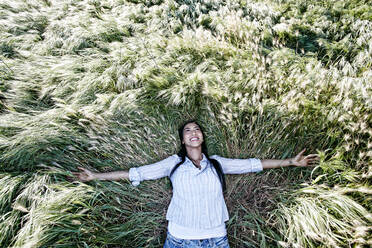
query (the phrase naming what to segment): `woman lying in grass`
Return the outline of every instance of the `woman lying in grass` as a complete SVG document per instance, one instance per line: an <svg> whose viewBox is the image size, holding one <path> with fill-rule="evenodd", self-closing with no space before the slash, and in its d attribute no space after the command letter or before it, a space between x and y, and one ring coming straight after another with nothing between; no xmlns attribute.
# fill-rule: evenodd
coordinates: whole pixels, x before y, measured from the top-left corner
<svg viewBox="0 0 372 248"><path fill-rule="evenodd" d="M156 163L135 168L131 168L129 171L117 171L106 173L95 173L80 167L81 172L73 173L82 181L88 181L96 179L103 180L114 180L129 179L135 187L143 180L149 180L169 176L173 187L173 196L166 215L168 222L168 233L164 247L229 247L226 231L225 222L229 219L227 208L223 196L223 192L226 188L224 174L239 174L251 172L258 172L264 169L292 166L300 166L304 167L311 166L319 158L315 153L303 157L304 150L293 158L283 160L263 159L234 159L224 158L216 155L209 157L204 140L204 134L199 124L195 121L187 121L179 130L179 135L181 142L181 150L176 154Z"/></svg>

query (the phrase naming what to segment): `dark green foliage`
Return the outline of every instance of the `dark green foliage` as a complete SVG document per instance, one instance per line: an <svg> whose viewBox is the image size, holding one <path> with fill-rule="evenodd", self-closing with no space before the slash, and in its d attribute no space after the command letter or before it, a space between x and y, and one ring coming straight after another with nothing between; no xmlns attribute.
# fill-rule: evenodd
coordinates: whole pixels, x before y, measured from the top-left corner
<svg viewBox="0 0 372 248"><path fill-rule="evenodd" d="M13 58L17 56L17 52L12 44L3 42L3 43L0 44L0 51L1 55L5 57L6 58Z"/></svg>

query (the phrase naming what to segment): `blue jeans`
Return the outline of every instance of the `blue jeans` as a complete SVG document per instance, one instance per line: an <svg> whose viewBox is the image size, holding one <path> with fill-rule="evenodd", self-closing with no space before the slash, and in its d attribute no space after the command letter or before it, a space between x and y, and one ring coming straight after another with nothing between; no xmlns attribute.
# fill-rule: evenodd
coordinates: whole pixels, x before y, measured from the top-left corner
<svg viewBox="0 0 372 248"><path fill-rule="evenodd" d="M183 239L179 239L173 236L172 236L168 231L166 240L164 245L163 248L229 248L228 240L227 236L206 239L196 240Z"/></svg>

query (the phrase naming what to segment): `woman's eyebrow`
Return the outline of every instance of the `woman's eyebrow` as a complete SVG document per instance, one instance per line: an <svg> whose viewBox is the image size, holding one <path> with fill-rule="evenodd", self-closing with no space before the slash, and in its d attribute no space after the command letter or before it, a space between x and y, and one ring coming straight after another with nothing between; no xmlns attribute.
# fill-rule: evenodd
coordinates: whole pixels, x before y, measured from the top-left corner
<svg viewBox="0 0 372 248"><path fill-rule="evenodd" d="M191 126L193 127L188 127L183 130L198 129L199 129L199 126Z"/></svg>

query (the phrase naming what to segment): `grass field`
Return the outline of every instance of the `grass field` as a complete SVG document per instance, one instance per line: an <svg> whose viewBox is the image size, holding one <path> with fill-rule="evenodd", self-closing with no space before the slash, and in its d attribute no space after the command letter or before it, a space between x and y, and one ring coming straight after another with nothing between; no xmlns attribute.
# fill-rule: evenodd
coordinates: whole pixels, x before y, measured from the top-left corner
<svg viewBox="0 0 372 248"><path fill-rule="evenodd" d="M237 1L227 0L73 0L2 0L0 4L0 247L85 247L162 247L166 234L165 213L171 197L171 188L168 179L144 182L136 188L125 182L99 182L81 183L71 179L71 172L80 166L103 172L128 168L155 162L177 152L179 148L177 129L184 120L197 119L205 129L209 153L234 158L289 158L306 147L308 153L319 153L320 161L316 167L307 169L293 168L270 170L256 174L227 176L227 191L225 196L230 216L227 227L231 247L370 247L372 243L372 200L371 196L372 158L372 6L368 0L241 0Z"/></svg>

